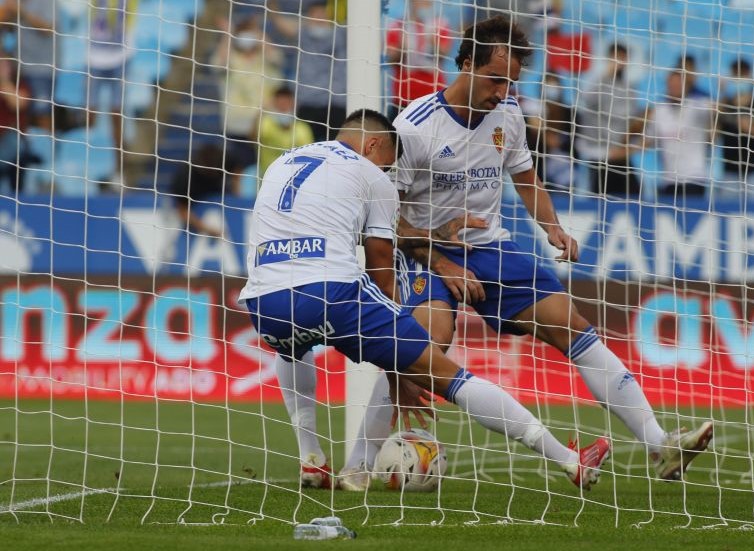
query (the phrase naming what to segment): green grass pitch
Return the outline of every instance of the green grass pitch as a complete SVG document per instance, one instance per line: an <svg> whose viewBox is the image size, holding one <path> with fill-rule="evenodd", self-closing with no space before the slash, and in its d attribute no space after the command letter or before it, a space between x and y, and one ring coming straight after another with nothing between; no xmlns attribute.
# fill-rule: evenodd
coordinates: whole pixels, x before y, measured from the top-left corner
<svg viewBox="0 0 754 551"><path fill-rule="evenodd" d="M202 549L306 548L329 549L469 548L478 549L590 549L729 550L754 548L754 501L750 444L754 440L747 410L717 410L714 449L696 460L684 484L653 481L644 453L624 435L626 431L597 407L546 407L539 412L561 440L567 440L577 419L585 440L610 431L614 437L614 452L597 487L583 495L560 473L519 446L469 423L455 410L441 410L437 433L446 446L450 465L440 493L403 495L373 486L366 495L318 490L298 491L295 441L281 404L195 404L172 401L112 403L114 402L40 401L0 402L0 543L1 549ZM352 541L294 542L291 522L335 513L359 535ZM319 421L336 469L343 463L343 408L321 409ZM666 423L694 424L694 419L676 415L663 417Z"/></svg>

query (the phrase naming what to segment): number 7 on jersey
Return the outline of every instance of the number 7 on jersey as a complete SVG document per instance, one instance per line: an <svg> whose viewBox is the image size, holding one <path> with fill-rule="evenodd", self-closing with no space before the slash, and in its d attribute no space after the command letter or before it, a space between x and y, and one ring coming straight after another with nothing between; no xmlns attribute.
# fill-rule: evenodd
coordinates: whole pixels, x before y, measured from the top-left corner
<svg viewBox="0 0 754 551"><path fill-rule="evenodd" d="M292 165L302 165L286 183L281 194L278 205L278 211L285 212L291 212L298 191L300 187L309 176L324 162L325 158L310 156L295 156L287 160L285 164Z"/></svg>

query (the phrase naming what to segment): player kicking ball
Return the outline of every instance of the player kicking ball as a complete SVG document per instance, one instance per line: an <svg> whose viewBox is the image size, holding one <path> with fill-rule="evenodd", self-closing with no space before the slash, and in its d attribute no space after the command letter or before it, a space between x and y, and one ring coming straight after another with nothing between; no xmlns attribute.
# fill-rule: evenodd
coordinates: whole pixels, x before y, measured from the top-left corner
<svg viewBox="0 0 754 551"><path fill-rule="evenodd" d="M600 467L609 455L610 445L604 437L578 450L562 445L532 414L499 386L473 375L446 357L421 325L395 302L394 231L399 204L397 191L384 171L402 154L395 128L379 113L365 109L349 115L335 141L317 143L294 149L278 158L265 173L252 218L248 261L249 279L239 298L249 309L253 324L263 340L287 363L299 360L317 344L331 345L355 362L369 361L386 371L392 403L407 416L407 410L426 406L423 398L430 390L458 406L486 428L515 439L559 465L575 485L587 490L599 479ZM362 239L366 256L366 273L357 262L356 245ZM320 486L325 486L326 462L311 467L319 469Z"/></svg>
<svg viewBox="0 0 754 551"><path fill-rule="evenodd" d="M557 261L578 261L578 243L562 229L548 193L537 176L526 141L524 116L510 90L532 50L524 33L506 17L497 16L467 28L455 60L461 74L444 90L415 100L394 121L405 150L397 165L397 185L402 202L399 233L409 237L416 228L435 228L462 214L483 218L487 226L467 229L462 237L472 248L440 246L410 248L407 288L414 289L404 302L439 345L451 344L458 302L467 302L496 333L530 334L560 350L575 366L595 399L619 418L647 449L659 479L681 479L690 461L708 447L714 428L709 420L694 430L666 432L659 424L639 385L617 356L601 340L592 326L579 312L556 276L533 256L521 250L500 223L502 172L508 172L525 207L546 233L549 243L561 251ZM360 438L342 474L345 488L361 490L369 480L363 473L371 467L376 449L389 432L379 410L385 390L383 382L376 388Z"/></svg>

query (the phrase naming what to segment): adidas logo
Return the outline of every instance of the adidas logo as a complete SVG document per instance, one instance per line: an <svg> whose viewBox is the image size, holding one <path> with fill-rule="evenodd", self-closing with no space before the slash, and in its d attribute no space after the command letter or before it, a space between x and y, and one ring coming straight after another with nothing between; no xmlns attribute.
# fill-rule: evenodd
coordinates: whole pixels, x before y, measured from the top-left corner
<svg viewBox="0 0 754 551"><path fill-rule="evenodd" d="M451 148L447 145L446 145L441 152L439 156L440 159L445 158L455 157L455 154Z"/></svg>

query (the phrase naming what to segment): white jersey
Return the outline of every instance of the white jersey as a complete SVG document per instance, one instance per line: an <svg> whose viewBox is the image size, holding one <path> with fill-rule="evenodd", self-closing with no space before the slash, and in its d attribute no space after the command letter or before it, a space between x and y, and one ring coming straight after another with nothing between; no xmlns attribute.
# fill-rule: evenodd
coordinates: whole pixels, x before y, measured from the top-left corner
<svg viewBox="0 0 754 551"><path fill-rule="evenodd" d="M510 233L500 226L500 212L502 196L503 171L515 174L531 169L533 164L526 140L526 128L523 114L515 98L509 97L469 129L447 103L442 91L415 100L398 116L394 124L404 145L404 152L397 166L397 189L406 193L401 203L401 214L413 227L434 229L454 218L467 214L485 219L489 223L486 229L472 229L465 232L462 238L472 244L483 244L510 239Z"/></svg>
<svg viewBox="0 0 754 551"><path fill-rule="evenodd" d="M655 108L653 121L648 126L646 133L656 139L663 164L665 183L680 182L693 182L704 183L709 179L711 163L709 159L710 135L714 120L715 108L710 98L696 97L684 98L682 103L658 102Z"/></svg>
<svg viewBox="0 0 754 551"><path fill-rule="evenodd" d="M247 260L249 279L238 300L257 297L272 292L321 281L350 282L357 280L362 272L357 260L356 247L360 237L371 236L393 240L398 210L398 194L389 178L382 170L341 142L327 141L292 149L273 162L265 173L252 218L250 244Z"/></svg>

